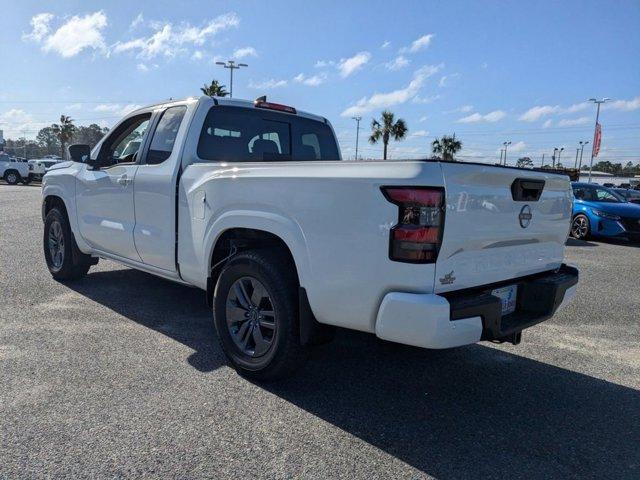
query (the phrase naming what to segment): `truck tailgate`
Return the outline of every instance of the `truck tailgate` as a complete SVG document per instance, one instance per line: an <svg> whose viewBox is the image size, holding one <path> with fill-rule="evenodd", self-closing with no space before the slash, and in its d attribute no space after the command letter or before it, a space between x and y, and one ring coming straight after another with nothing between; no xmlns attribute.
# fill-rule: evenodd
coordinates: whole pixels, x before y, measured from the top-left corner
<svg viewBox="0 0 640 480"><path fill-rule="evenodd" d="M561 265L570 222L572 203L571 189L568 177L523 169L503 168L464 163L441 163L446 191L445 227L435 273L435 292L444 292L490 284L557 268ZM542 185L542 191L539 198L535 200L535 192Z"/></svg>

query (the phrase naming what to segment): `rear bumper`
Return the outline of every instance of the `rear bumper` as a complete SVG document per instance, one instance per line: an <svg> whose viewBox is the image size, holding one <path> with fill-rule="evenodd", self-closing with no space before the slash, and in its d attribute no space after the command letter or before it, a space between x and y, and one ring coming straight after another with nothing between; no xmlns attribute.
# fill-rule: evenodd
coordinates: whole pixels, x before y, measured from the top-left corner
<svg viewBox="0 0 640 480"><path fill-rule="evenodd" d="M386 340L433 349L449 348L473 343L483 340L504 340L531 326L546 320L573 298L578 280L578 269L565 265L556 271L539 274L481 287L439 295L433 294L414 294L398 292L387 293L381 304L376 321L376 335ZM515 312L502 317L500 299L490 294L492 290L500 286L518 284L518 293Z"/></svg>

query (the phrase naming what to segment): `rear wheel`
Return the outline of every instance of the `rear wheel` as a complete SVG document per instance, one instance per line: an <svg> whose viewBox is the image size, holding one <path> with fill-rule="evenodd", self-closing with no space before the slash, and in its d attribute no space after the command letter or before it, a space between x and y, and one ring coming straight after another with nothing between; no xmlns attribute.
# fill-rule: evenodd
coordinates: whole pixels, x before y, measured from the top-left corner
<svg viewBox="0 0 640 480"><path fill-rule="evenodd" d="M78 249L72 234L66 215L57 208L53 208L48 213L45 219L43 242L44 254L47 266L54 279L62 281L78 279L85 276L93 262L91 256L83 253Z"/></svg>
<svg viewBox="0 0 640 480"><path fill-rule="evenodd" d="M587 216L583 214L577 214L573 219L571 227L571 236L577 239L584 240L588 238L590 233L590 224L589 220Z"/></svg>
<svg viewBox="0 0 640 480"><path fill-rule="evenodd" d="M4 179L7 183L11 185L15 185L19 182L21 178L18 172L14 170L10 170L10 171L5 172Z"/></svg>
<svg viewBox="0 0 640 480"><path fill-rule="evenodd" d="M272 250L253 250L238 254L223 268L214 291L214 322L221 346L230 363L240 374L257 380L270 381L289 376L302 363L306 349L300 345L298 314L297 283L293 266L286 256Z"/></svg>

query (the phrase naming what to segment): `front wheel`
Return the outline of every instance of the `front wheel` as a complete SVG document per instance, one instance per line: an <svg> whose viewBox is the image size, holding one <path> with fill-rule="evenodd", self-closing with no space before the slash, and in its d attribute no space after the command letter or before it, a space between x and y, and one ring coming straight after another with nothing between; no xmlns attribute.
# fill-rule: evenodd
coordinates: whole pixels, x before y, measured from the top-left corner
<svg viewBox="0 0 640 480"><path fill-rule="evenodd" d="M5 173L4 178L6 182L10 185L15 185L19 182L20 178L20 176L17 172L12 170Z"/></svg>
<svg viewBox="0 0 640 480"><path fill-rule="evenodd" d="M78 249L72 234L66 215L57 208L53 208L47 214L45 220L43 241L44 255L49 270L54 279L61 281L78 279L85 276L93 262L91 256L83 253Z"/></svg>
<svg viewBox="0 0 640 480"><path fill-rule="evenodd" d="M221 346L230 363L241 375L261 381L272 381L291 375L302 363L306 349L300 345L298 314L297 281L294 268L287 256L273 250L253 250L238 254L223 268L214 291L214 323Z"/></svg>
<svg viewBox="0 0 640 480"><path fill-rule="evenodd" d="M587 216L583 214L579 214L574 217L571 226L571 236L577 239L581 240L585 240L589 237L590 231L590 224L589 220Z"/></svg>

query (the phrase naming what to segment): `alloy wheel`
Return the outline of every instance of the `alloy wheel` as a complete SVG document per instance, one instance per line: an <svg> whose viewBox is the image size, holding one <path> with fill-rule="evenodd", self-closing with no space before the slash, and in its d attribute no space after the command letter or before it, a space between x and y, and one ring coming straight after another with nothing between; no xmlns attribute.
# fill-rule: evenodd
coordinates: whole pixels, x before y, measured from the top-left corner
<svg viewBox="0 0 640 480"><path fill-rule="evenodd" d="M572 235L576 238L585 238L588 232L588 224L586 218L582 216L579 216L574 219L572 226Z"/></svg>
<svg viewBox="0 0 640 480"><path fill-rule="evenodd" d="M228 330L237 348L243 353L253 358L265 355L271 348L274 342L277 328L275 313L271 297L263 284L254 277L245 276L235 281L229 290L226 305L226 317Z"/></svg>
<svg viewBox="0 0 640 480"><path fill-rule="evenodd" d="M52 264L55 269L59 269L62 267L64 260L64 238L61 224L57 221L55 221L50 224L48 239L48 246Z"/></svg>

